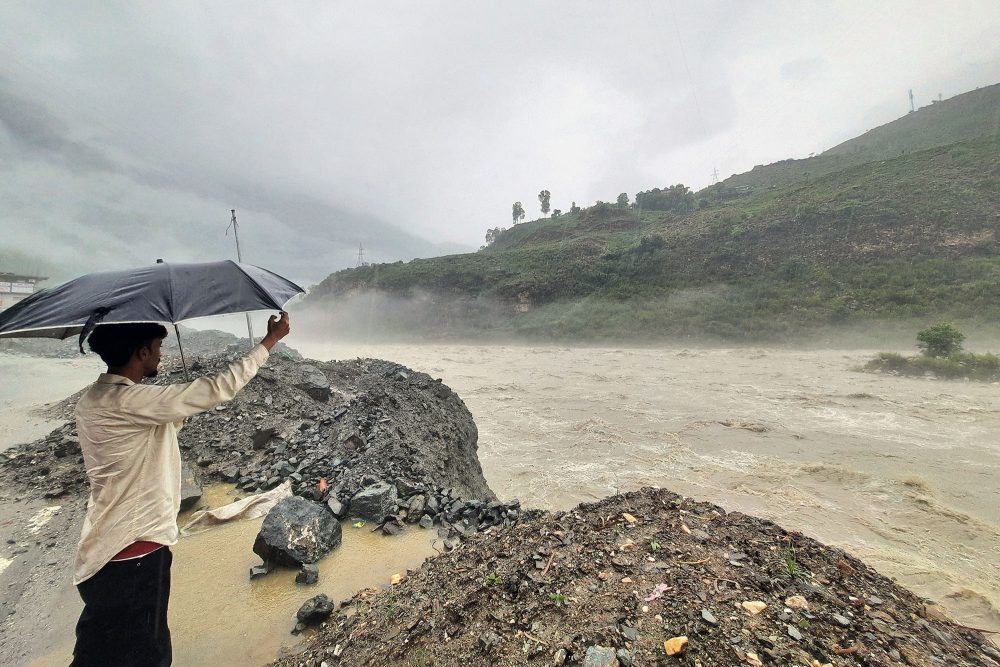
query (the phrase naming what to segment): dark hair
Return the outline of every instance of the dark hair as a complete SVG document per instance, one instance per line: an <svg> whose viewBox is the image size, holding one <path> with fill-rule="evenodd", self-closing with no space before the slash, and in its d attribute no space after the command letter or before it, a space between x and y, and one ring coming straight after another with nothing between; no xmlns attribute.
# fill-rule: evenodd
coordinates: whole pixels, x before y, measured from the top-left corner
<svg viewBox="0 0 1000 667"><path fill-rule="evenodd" d="M151 344L154 340L167 338L167 329L162 325L154 323L128 323L126 324L107 324L97 326L88 338L90 349L99 355L104 362L112 369L126 365L136 351Z"/></svg>

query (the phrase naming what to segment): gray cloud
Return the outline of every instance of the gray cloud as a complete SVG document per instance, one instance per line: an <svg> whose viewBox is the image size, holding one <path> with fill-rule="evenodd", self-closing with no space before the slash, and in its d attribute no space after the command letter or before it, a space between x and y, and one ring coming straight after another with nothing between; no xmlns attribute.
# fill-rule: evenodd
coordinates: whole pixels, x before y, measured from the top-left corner
<svg viewBox="0 0 1000 667"><path fill-rule="evenodd" d="M373 260L393 260L476 247L489 227L509 224L510 203L520 199L536 215L536 192L546 187L559 209L676 182L705 186L716 168L721 176L786 157L804 156L904 113L906 89L947 96L1000 80L1000 48L992 37L1000 20L1000 5L970 0L959 13L949 5L929 3L918 12L901 0L882 3L575 2L522 3L386 2L360 7L321 2L248 6L238 2L0 4L0 199L9 204L0 214L10 255L43 257L70 271L137 262L165 254L184 259L208 259L233 252L224 232L231 207L239 210L248 257L307 283L354 262L360 242Z"/></svg>
<svg viewBox="0 0 1000 667"><path fill-rule="evenodd" d="M20 150L20 157L28 159L39 157L64 163L77 169L112 170L112 163L108 160L98 150L67 138L65 124L56 119L40 104L15 96L5 89L3 80L0 78L0 125L6 132L12 147Z"/></svg>

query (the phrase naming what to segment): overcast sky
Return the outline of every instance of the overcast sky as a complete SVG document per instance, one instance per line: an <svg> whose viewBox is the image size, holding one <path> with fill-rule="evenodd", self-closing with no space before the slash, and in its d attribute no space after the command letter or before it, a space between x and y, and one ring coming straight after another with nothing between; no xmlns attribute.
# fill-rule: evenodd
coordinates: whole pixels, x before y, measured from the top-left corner
<svg viewBox="0 0 1000 667"><path fill-rule="evenodd" d="M0 5L0 272L5 265L64 273L122 267L153 260L199 261L232 255L232 238L224 236L231 208L238 208L245 258L308 284L356 261L359 242L371 261L395 260L477 248L488 227L509 225L512 201L523 201L530 219L538 215L537 192L548 188L555 209L678 182L697 188L759 164L820 151L906 113L910 87L920 104L1000 81L1000 4L994 0L949 2L689 2L657 0L630 2L272 2L7 2Z"/></svg>

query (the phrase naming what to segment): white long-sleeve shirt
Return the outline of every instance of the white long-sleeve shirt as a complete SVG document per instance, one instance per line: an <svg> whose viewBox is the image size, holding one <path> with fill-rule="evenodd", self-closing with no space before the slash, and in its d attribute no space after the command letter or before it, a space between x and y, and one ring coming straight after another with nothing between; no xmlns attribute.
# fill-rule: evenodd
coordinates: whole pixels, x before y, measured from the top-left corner
<svg viewBox="0 0 1000 667"><path fill-rule="evenodd" d="M255 375L270 355L264 346L258 345L216 376L199 378L189 383L163 386L137 384L122 376L105 373L83 394L76 407L77 431L91 490L74 568L74 584L79 584L94 575L120 551L134 542L147 541L170 546L178 541L177 515L180 507L181 461L177 435L185 419L232 399Z"/></svg>

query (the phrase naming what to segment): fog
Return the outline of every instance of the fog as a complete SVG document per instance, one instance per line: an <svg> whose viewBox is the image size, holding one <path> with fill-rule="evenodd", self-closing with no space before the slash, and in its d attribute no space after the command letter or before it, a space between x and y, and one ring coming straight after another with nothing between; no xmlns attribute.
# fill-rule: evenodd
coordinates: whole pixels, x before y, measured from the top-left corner
<svg viewBox="0 0 1000 667"><path fill-rule="evenodd" d="M537 216L537 191L550 189L554 209L681 181L696 188L756 164L814 153L906 113L911 87L919 104L1000 80L999 4L987 1L954 3L677 3L382 3L361 7L319 2L250 7L236 2L135 5L128 3L3 3L0 16L0 270L35 271L60 279L82 271L126 267L162 257L178 262L233 257L232 238L226 236L230 208L238 209L246 258L308 285L357 262L360 243L367 261L391 261L477 248L487 228L507 224L515 199Z"/></svg>

